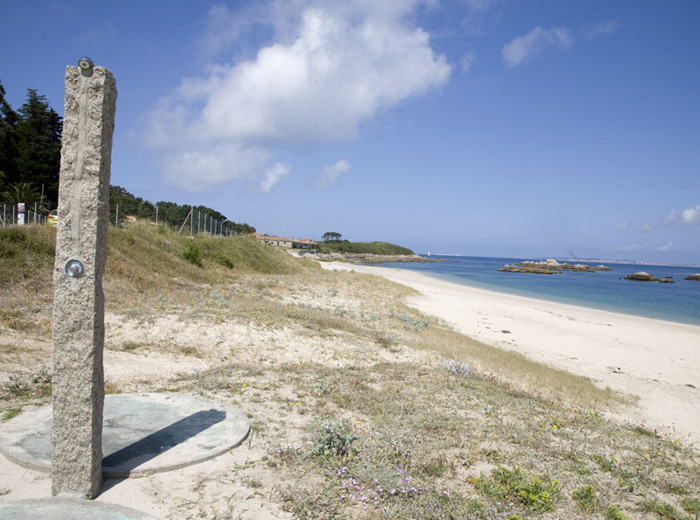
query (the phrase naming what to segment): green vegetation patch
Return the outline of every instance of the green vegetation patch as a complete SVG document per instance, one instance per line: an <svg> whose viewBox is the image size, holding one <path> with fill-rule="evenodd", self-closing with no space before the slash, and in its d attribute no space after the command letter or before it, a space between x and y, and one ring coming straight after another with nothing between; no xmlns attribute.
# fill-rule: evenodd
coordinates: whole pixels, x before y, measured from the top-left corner
<svg viewBox="0 0 700 520"><path fill-rule="evenodd" d="M349 254L364 254L387 255L414 255L413 251L407 248L386 242L356 242L343 241L339 242L324 242L319 244L319 253L324 254L336 253Z"/></svg>
<svg viewBox="0 0 700 520"><path fill-rule="evenodd" d="M1 420L3 422L7 421L17 416L22 412L22 408L11 408L13 409L6 410L3 414Z"/></svg>
<svg viewBox="0 0 700 520"><path fill-rule="evenodd" d="M474 485L479 493L498 503L518 502L527 508L540 513L554 510L555 500L561 489L561 484L557 479L551 480L547 479L543 480L538 477L530 477L517 467L512 470L499 466L494 469L490 478L482 476L470 480Z"/></svg>
<svg viewBox="0 0 700 520"><path fill-rule="evenodd" d="M595 488L589 484L574 491L572 497L577 503L580 510L588 514L592 514L596 511L598 504Z"/></svg>
<svg viewBox="0 0 700 520"><path fill-rule="evenodd" d="M183 258L192 264L198 266L202 266L202 254L199 248L194 244L188 244L187 248L183 251Z"/></svg>
<svg viewBox="0 0 700 520"><path fill-rule="evenodd" d="M8 284L28 279L40 272L44 276L50 277L55 254L55 230L42 226L32 226L28 225L23 227L0 227L0 284Z"/></svg>

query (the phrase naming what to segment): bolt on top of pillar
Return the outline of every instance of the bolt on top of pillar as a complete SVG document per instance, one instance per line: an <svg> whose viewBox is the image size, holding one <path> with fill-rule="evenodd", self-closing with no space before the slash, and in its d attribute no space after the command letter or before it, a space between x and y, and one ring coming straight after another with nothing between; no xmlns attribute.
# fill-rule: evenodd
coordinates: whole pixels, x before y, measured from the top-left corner
<svg viewBox="0 0 700 520"><path fill-rule="evenodd" d="M95 65L91 58L85 56L78 59L78 65L80 69L83 76L90 77L92 76L93 70Z"/></svg>

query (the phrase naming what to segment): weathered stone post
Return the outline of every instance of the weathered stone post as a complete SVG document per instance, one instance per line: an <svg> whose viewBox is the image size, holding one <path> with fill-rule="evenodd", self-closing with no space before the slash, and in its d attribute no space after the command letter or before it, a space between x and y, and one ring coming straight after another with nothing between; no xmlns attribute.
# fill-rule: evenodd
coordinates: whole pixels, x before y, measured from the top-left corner
<svg viewBox="0 0 700 520"><path fill-rule="evenodd" d="M114 77L108 69L95 66L89 58L81 58L78 67L67 66L65 81L65 102L59 194L59 206L54 273L53 364L52 489L54 495L64 493L91 498L96 496L100 489L102 465L102 431L104 396L103 352L104 338L104 300L102 280L106 259L111 150L117 92Z"/></svg>

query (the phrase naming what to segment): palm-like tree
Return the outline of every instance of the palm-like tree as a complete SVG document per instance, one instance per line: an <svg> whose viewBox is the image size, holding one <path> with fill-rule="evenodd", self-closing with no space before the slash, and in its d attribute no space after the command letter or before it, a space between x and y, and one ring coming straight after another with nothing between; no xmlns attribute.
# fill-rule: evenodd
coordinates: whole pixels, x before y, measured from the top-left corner
<svg viewBox="0 0 700 520"><path fill-rule="evenodd" d="M18 182L9 185L5 191L1 194L3 202L13 205L19 203L32 204L40 200L40 195L32 183L26 182Z"/></svg>

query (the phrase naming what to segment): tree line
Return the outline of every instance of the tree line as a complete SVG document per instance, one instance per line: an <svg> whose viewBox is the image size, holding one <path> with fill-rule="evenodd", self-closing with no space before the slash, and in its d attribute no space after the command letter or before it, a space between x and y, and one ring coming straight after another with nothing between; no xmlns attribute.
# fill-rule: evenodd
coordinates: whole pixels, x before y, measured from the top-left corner
<svg viewBox="0 0 700 520"><path fill-rule="evenodd" d="M4 202L11 204L22 202L29 204L40 203L44 211L56 206L58 195L58 185L60 166L61 137L63 128L62 119L54 109L50 107L45 97L33 89L28 89L26 101L16 112L5 99L6 91L0 82L0 187L0 195Z"/></svg>
<svg viewBox="0 0 700 520"><path fill-rule="evenodd" d="M35 89L27 89L27 100L16 112L5 99L6 91L0 81L0 201L12 205L23 202L30 208L38 202L39 212L45 213L57 207L60 166L60 157L63 122L61 117ZM115 222L117 204L120 216L132 215L141 219L156 220L156 207L158 207L158 221L175 226L182 225L192 208L171 202L161 201L155 204L133 195L120 186L110 186L110 221ZM255 228L247 224L233 222L216 210L200 205L193 209L212 218L233 234L245 234L255 232Z"/></svg>
<svg viewBox="0 0 700 520"><path fill-rule="evenodd" d="M228 230L232 234L248 234L253 233L257 230L248 224L229 221L226 216L215 210L202 205L196 206L180 205L172 202L160 201L155 204L135 196L122 187L111 185L110 190L110 221L114 222L118 217L116 213L118 205L119 216L123 219L127 214L137 218L156 222L156 216L159 223L164 223L175 227L183 225L191 211L199 212L220 223L223 230Z"/></svg>

